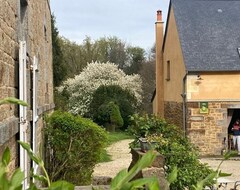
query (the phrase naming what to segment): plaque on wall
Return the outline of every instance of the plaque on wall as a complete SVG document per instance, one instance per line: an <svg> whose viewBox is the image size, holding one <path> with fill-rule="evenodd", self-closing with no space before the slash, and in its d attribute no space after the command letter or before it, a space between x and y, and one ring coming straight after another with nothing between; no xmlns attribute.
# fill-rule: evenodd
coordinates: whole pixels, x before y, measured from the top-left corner
<svg viewBox="0 0 240 190"><path fill-rule="evenodd" d="M208 113L208 102L200 102L200 113L204 113L204 114Z"/></svg>

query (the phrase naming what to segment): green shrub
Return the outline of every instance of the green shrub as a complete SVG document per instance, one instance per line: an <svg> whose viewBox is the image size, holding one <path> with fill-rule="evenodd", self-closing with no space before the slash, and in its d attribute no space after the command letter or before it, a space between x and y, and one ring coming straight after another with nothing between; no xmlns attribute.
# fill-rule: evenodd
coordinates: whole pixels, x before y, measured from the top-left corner
<svg viewBox="0 0 240 190"><path fill-rule="evenodd" d="M118 105L111 101L108 105L109 105L111 111L110 114L110 123L118 127L122 127L123 125L123 120L120 112L119 107Z"/></svg>
<svg viewBox="0 0 240 190"><path fill-rule="evenodd" d="M79 116L74 116L69 113L57 111L52 114L48 120L48 124L46 130L47 145L49 152L48 169L51 179L55 180L62 179L69 181L77 185L81 185L90 184L91 180L91 176L95 165L100 159L100 155L104 148L107 140L106 132L100 127L89 119L86 119Z"/></svg>
<svg viewBox="0 0 240 190"><path fill-rule="evenodd" d="M97 111L98 115L97 114L96 119L100 125L103 125L109 131L115 131L115 128L119 128L123 126L123 119L120 112L119 107L119 106L112 101L110 101L110 102L102 104L98 109Z"/></svg>
<svg viewBox="0 0 240 190"><path fill-rule="evenodd" d="M113 102L117 105L119 106L119 110L121 114L124 124L123 123L124 128L127 128L129 123L129 116L133 114L134 114L137 109L137 100L133 94L130 91L122 89L121 87L117 85L113 85L107 86L102 85L94 92L92 102L91 100L90 106L90 110L88 114L94 121L101 125L102 125L102 122L101 117L105 116L104 115L104 111L103 113L104 108L109 102Z"/></svg>
<svg viewBox="0 0 240 190"><path fill-rule="evenodd" d="M132 118L132 124L129 130L135 137L135 143L131 146L136 146L137 144L138 138L145 135L146 137L154 135L154 139L157 143L156 150L160 153L165 156L166 174L170 174L176 166L178 169L178 175L176 181L170 185L170 190L189 189L194 189L193 185L197 184L198 181L207 177L212 171L207 165L203 164L199 161L199 153L196 147L190 142L188 138L183 136L182 131L177 126L168 124L166 121L155 116L150 116L146 115L144 116L134 115Z"/></svg>

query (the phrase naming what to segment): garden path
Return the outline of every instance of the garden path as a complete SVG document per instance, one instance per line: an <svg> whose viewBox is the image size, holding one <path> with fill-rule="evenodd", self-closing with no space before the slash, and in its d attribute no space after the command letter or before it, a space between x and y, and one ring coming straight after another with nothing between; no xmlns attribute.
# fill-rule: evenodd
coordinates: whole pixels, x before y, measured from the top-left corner
<svg viewBox="0 0 240 190"><path fill-rule="evenodd" d="M125 168L128 168L131 162L132 158L130 152L129 143L133 141L133 140L128 139L126 140L122 140L113 144L107 148L107 152L111 155L112 161L97 164L94 170L93 176L107 176L112 178L115 177L118 172ZM228 173L232 173L232 175L228 177L223 177L231 181L235 181L240 180L240 157L235 157L225 161L224 162L221 167L222 172ZM208 163L211 168L216 169L219 164L222 161L218 158L203 158L199 160L204 163ZM233 186L233 183L229 183L227 189L228 189Z"/></svg>
<svg viewBox="0 0 240 190"><path fill-rule="evenodd" d="M117 173L123 169L128 168L131 162L132 158L130 151L129 144L129 143L133 141L134 140L128 139L124 140L122 140L113 144L107 148L107 151L108 153L111 157L112 161L108 162L101 163L97 164L94 170L93 176L107 176L112 178L116 176Z"/></svg>

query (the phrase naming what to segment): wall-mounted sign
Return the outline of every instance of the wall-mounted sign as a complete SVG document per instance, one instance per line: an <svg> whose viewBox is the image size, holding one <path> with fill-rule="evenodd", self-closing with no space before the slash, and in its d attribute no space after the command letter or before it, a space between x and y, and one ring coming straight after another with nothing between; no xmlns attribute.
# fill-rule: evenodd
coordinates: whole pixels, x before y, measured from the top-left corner
<svg viewBox="0 0 240 190"><path fill-rule="evenodd" d="M200 102L200 113L208 113L208 102Z"/></svg>

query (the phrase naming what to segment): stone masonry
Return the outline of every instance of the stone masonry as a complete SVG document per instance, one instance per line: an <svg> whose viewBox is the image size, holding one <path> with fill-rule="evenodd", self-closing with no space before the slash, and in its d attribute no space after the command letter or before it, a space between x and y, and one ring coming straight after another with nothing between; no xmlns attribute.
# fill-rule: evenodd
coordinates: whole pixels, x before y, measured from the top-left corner
<svg viewBox="0 0 240 190"><path fill-rule="evenodd" d="M178 102L165 102L164 105L164 117L168 123L174 124L181 128L182 128L183 124L183 114L182 110L183 104Z"/></svg>
<svg viewBox="0 0 240 190"><path fill-rule="evenodd" d="M192 102L187 104L188 110L187 132L188 136L193 143L200 149L201 154L205 156L208 155L220 155L222 150L224 147L223 142L224 138L228 139L228 135L227 116L228 108L236 107L236 105L239 105L239 102L208 102L208 106L209 112L204 114L205 113L200 113L200 108L198 102Z"/></svg>
<svg viewBox="0 0 240 190"><path fill-rule="evenodd" d="M43 113L51 111L54 107L53 98L52 63L51 23L51 15L49 3L49 0L34 1L32 0L0 0L0 99L7 97L19 97L19 41L26 41L27 51L27 85L28 113L27 119L29 123L28 130L29 142L31 138L32 124L32 70L33 58L36 57L38 61L37 99L38 116L37 129L37 150L43 142ZM10 146L12 158L11 166L12 170L19 165L18 161L19 151L19 146L16 141L19 139L19 119L18 106L14 105L2 105L0 108L0 156L1 156L5 147Z"/></svg>

